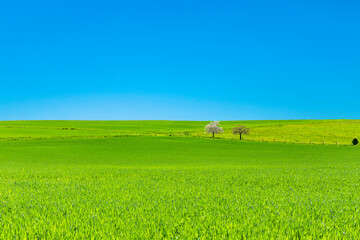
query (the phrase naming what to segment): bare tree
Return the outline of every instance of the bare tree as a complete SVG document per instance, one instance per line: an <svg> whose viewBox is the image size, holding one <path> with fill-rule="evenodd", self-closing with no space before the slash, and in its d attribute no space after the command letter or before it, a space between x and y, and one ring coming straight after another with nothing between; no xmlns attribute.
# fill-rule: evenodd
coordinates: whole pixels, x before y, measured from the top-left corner
<svg viewBox="0 0 360 240"><path fill-rule="evenodd" d="M215 134L222 133L223 131L222 127L220 127L220 122L218 121L215 121L211 122L205 126L205 133L212 133L212 137L214 138Z"/></svg>
<svg viewBox="0 0 360 240"><path fill-rule="evenodd" d="M250 130L250 129L245 126L239 125L238 125L234 127L232 131L232 132L234 135L239 134L240 138L241 141L242 139L242 134L247 134L245 135L249 134Z"/></svg>

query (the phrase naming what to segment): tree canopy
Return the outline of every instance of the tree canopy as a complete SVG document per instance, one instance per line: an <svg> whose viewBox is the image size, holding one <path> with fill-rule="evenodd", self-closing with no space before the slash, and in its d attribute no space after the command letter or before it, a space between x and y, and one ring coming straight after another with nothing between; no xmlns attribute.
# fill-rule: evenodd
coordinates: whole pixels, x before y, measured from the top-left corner
<svg viewBox="0 0 360 240"><path fill-rule="evenodd" d="M212 122L211 122L205 126L205 133L212 133L212 137L214 138L215 136L215 132L216 134L220 133L223 133L223 130L221 126L220 128L220 122L218 121L214 121Z"/></svg>
<svg viewBox="0 0 360 240"><path fill-rule="evenodd" d="M250 133L250 129L248 127L240 125L237 125L233 128L232 133L236 135L237 134L239 134L240 140L242 139L242 135L245 134L246 134L246 135Z"/></svg>

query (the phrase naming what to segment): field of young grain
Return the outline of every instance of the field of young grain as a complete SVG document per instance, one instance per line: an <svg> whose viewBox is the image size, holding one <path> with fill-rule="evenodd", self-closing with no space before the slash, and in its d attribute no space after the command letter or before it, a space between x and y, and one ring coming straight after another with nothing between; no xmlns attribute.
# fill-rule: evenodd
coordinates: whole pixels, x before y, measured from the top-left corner
<svg viewBox="0 0 360 240"><path fill-rule="evenodd" d="M360 177L360 148L350 146L285 144L188 137L168 135L185 131L200 131L204 122L151 122L151 126L130 121L123 125L118 122L1 122L0 134L2 138L0 145L0 239L157 239L161 238L198 239L334 239L342 238L355 239L360 235L359 197ZM124 133L131 135L159 134L159 136L128 136ZM270 124L263 122L251 126Z"/></svg>

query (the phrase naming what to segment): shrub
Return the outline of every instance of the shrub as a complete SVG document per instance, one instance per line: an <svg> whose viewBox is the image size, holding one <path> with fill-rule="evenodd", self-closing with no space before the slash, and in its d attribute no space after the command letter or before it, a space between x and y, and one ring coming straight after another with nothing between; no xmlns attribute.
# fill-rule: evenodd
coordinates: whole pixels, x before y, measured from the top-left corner
<svg viewBox="0 0 360 240"><path fill-rule="evenodd" d="M357 138L354 138L352 141L353 146L354 145L357 145L359 142Z"/></svg>

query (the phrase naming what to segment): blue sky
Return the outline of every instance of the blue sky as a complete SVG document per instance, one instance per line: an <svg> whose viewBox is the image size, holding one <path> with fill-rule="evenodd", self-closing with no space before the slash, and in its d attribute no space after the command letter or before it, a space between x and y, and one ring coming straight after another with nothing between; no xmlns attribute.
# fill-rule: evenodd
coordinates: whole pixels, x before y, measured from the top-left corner
<svg viewBox="0 0 360 240"><path fill-rule="evenodd" d="M252 1L135 1L63 1L14 1L0 1L0 120L51 119L145 119L200 120L281 119L305 119L360 118L359 98L360 76L360 3L356 1L275 1L256 0Z"/></svg>

